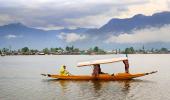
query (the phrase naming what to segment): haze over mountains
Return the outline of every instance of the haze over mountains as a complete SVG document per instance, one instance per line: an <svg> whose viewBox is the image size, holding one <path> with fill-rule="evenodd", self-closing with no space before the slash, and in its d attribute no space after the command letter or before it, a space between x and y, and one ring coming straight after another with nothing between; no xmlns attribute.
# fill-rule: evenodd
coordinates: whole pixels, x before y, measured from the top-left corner
<svg viewBox="0 0 170 100"><path fill-rule="evenodd" d="M33 28L27 26L22 24L23 23L14 23L2 26L0 26L0 48L11 46L15 49L20 48L27 46L31 48L35 48L39 49L47 47L64 47L67 45L73 45L80 48L87 48L91 47L96 46L96 45L100 47L109 49L118 48L122 48L128 46L134 46L139 47L143 45L148 45L149 48L156 47L166 46L166 47L170 48L170 40L168 40L170 32L170 12L162 12L160 13L156 13L151 16L147 16L140 14L134 16L130 18L121 19L117 18L112 18L108 23L97 29L88 28L66 29L68 28L57 30L45 30Z"/></svg>

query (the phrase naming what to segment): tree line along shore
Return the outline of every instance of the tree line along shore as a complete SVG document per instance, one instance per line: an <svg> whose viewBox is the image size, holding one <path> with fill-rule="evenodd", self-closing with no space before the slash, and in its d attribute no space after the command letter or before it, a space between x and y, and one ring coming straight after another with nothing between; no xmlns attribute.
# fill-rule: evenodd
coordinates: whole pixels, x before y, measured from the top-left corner
<svg viewBox="0 0 170 100"><path fill-rule="evenodd" d="M27 48L29 47L24 47L20 49L16 50L12 50L7 48L4 48L0 49L0 54L1 56L10 55L92 55L109 54L170 54L170 50L166 48L154 49L155 48L149 49L145 49L143 45L142 49L135 49L132 47L125 48L124 50L118 49L114 49L110 51L107 51L98 47L99 46L96 46L92 48L90 48L86 50L81 50L78 48L73 47L75 46L67 46L64 48L59 47L57 48L45 48L41 50L33 49Z"/></svg>

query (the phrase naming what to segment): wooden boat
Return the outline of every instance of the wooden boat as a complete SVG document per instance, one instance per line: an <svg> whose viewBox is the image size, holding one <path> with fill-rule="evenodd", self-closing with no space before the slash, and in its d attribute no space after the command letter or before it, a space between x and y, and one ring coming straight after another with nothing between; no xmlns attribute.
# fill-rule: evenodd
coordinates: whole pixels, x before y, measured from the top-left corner
<svg viewBox="0 0 170 100"><path fill-rule="evenodd" d="M59 79L64 80L127 80L143 76L155 73L158 71L152 71L154 72L146 73L133 74L125 73L120 73L113 75L105 74L101 74L98 76L83 75L74 75L66 76L51 74L41 74L41 75L50 77L51 78Z"/></svg>
<svg viewBox="0 0 170 100"><path fill-rule="evenodd" d="M5 56L6 55L2 53L1 56Z"/></svg>
<svg viewBox="0 0 170 100"><path fill-rule="evenodd" d="M155 73L158 71L154 71L147 73L139 73L135 74L127 73L127 71L124 73L118 73L113 75L105 74L100 74L96 76L88 75L71 75L67 76L52 74L42 74L40 75L46 76L52 78L66 80L127 80L143 76ZM93 61L81 62L77 64L77 67L89 66L99 64L104 64L116 62L128 60L127 57L123 57L119 58L114 58L110 59L98 60ZM125 70L127 70L126 67Z"/></svg>

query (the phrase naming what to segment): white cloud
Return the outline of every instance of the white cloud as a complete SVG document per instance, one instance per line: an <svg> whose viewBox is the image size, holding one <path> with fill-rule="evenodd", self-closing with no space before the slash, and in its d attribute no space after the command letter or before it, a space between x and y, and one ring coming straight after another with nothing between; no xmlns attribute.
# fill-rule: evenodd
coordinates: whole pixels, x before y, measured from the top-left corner
<svg viewBox="0 0 170 100"><path fill-rule="evenodd" d="M8 16L10 15L2 14L0 12L0 25L8 24L12 22L12 17Z"/></svg>
<svg viewBox="0 0 170 100"><path fill-rule="evenodd" d="M0 25L15 22L20 22L32 27L38 27L43 28L47 30L51 29L55 29L59 27L94 27L98 28L104 24L112 18L125 18L134 16L136 14L140 14L151 15L154 13L164 11L169 11L170 0L122 0L124 1L118 0L28 0L0 0Z"/></svg>
<svg viewBox="0 0 170 100"><path fill-rule="evenodd" d="M45 27L35 27L38 29L47 30L45 31L52 30L57 30L64 29L64 27L56 26L52 25L48 25Z"/></svg>
<svg viewBox="0 0 170 100"><path fill-rule="evenodd" d="M129 10L125 13L120 16L120 17L125 18L131 16L133 16L137 14L151 15L155 13L165 11L169 11L168 2L169 1L170 1L170 0L152 0L148 0L148 2L144 4L140 5L134 5L136 4L128 6L128 8ZM133 0L135 1L137 0Z"/></svg>
<svg viewBox="0 0 170 100"><path fill-rule="evenodd" d="M19 35L18 36L13 34L8 34L10 35L6 35L5 38L9 39L20 38L23 36Z"/></svg>
<svg viewBox="0 0 170 100"><path fill-rule="evenodd" d="M152 27L153 28L148 28L140 30L135 30L131 32L133 33L128 33L120 34L119 36L115 36L113 35L109 36L105 42L108 43L147 43L162 42L170 42L170 25L166 25L160 28L156 28Z"/></svg>
<svg viewBox="0 0 170 100"><path fill-rule="evenodd" d="M9 35L4 36L8 39L16 38L18 36L14 35L11 34Z"/></svg>
<svg viewBox="0 0 170 100"><path fill-rule="evenodd" d="M70 0L35 0L4 0L0 0L0 16L3 15L9 16L4 19L3 20L3 24L6 24L12 22L20 22L32 27L43 27L52 28L48 26L51 25L55 27L90 27L99 27L104 24L109 20L112 18L118 17L119 18L123 17L127 17L140 13L145 14L151 13L151 14L157 11L167 10L166 5L168 5L166 1L164 0L157 0L161 2L161 5L157 6L160 3L154 3L157 1L143 0L122 0L124 1L116 0ZM2 23L1 18L0 19L0 23ZM148 9L156 9L154 10L150 10ZM149 6L151 5L156 5L154 6ZM145 10L141 10L144 9L145 7Z"/></svg>
<svg viewBox="0 0 170 100"><path fill-rule="evenodd" d="M68 43L74 42L86 39L86 36L84 35L82 35L74 33L62 33L64 32L60 33L61 34L57 35L58 38L67 42Z"/></svg>

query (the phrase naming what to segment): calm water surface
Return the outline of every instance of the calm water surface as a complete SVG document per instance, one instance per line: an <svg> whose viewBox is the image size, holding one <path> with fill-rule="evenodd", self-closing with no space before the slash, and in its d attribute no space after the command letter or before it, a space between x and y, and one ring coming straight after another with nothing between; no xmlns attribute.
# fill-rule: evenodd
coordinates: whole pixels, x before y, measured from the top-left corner
<svg viewBox="0 0 170 100"><path fill-rule="evenodd" d="M132 73L144 72L148 72L158 70L158 73L151 75L138 78L133 80L127 81L69 81L49 79L45 77L40 76L41 73L58 73L60 65L64 64L68 66L67 69L73 74L77 75L82 74L87 74L85 75L91 74L93 68L89 67L76 68L76 62L96 59L109 58L120 56L125 56L123 55L97 55L93 56L83 55L77 55L71 56L73 55L47 56L10 56L0 57L0 100L170 100L170 55L166 54L157 54L155 55L129 55L130 71ZM102 65L101 67L103 71L111 74L114 73L124 72L124 66L122 62L118 62L118 63Z"/></svg>

